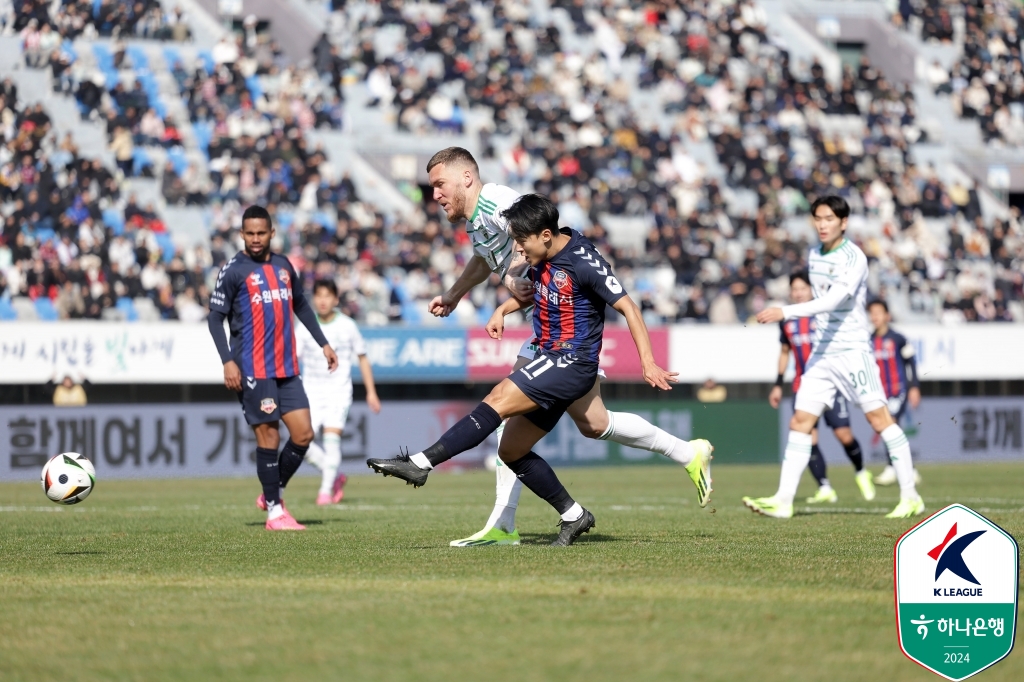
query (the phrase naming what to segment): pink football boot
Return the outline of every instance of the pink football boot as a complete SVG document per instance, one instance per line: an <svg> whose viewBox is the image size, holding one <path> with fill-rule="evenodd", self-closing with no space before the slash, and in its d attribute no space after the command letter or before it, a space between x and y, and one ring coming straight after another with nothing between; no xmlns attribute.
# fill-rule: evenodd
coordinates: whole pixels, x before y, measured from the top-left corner
<svg viewBox="0 0 1024 682"><path fill-rule="evenodd" d="M266 529L275 531L284 530L304 530L307 528L299 523L286 511L281 515L274 519L268 519L265 526Z"/></svg>
<svg viewBox="0 0 1024 682"><path fill-rule="evenodd" d="M344 487L347 482L347 476L343 473L339 473L334 482L333 487L333 491L332 502L336 504L342 500L344 496Z"/></svg>

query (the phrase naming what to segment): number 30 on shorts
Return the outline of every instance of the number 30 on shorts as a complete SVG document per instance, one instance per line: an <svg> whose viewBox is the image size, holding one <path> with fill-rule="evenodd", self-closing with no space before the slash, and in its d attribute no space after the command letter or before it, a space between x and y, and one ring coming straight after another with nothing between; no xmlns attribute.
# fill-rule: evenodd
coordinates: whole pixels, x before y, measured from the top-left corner
<svg viewBox="0 0 1024 682"><path fill-rule="evenodd" d="M867 388L868 386L869 378L865 370L861 370L857 372L850 372L849 375L851 382L854 387L858 387Z"/></svg>

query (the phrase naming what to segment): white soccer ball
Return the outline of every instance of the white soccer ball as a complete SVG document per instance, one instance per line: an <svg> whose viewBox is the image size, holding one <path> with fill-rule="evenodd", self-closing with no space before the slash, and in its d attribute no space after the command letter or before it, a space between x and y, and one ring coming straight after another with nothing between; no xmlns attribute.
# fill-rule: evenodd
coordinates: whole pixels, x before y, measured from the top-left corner
<svg viewBox="0 0 1024 682"><path fill-rule="evenodd" d="M50 500L57 503L69 505L79 503L89 496L95 484L95 470L91 461L79 453L67 452L58 455L49 460L42 470L41 475L41 483L43 491Z"/></svg>

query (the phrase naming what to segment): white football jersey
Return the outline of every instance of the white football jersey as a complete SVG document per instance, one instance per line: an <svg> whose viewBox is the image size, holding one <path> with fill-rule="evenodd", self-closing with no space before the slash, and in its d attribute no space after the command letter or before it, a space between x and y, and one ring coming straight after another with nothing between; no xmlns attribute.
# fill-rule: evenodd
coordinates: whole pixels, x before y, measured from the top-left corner
<svg viewBox="0 0 1024 682"><path fill-rule="evenodd" d="M821 253L820 248L814 248L810 251L808 259L809 278L815 299L806 303L783 306L784 319L814 315L816 325L813 355L829 355L856 351L873 352L870 340L871 328L866 308L868 291L868 263L864 252L845 237L837 246L827 253Z"/></svg>
<svg viewBox="0 0 1024 682"><path fill-rule="evenodd" d="M507 221L499 215L509 207L521 195L510 187L489 183L482 188L474 211L470 219L467 231L476 254L485 260L493 272L504 278L515 257L515 243L508 231Z"/></svg>
<svg viewBox="0 0 1024 682"><path fill-rule="evenodd" d="M340 392L351 396L352 387L351 368L358 356L367 354L365 343L354 320L335 309L333 319L326 323L318 318L322 330L327 340L338 356L338 366L335 372L329 373L323 351L303 325L295 325L296 331L297 352L301 363L303 384L308 394L330 393L334 395Z"/></svg>

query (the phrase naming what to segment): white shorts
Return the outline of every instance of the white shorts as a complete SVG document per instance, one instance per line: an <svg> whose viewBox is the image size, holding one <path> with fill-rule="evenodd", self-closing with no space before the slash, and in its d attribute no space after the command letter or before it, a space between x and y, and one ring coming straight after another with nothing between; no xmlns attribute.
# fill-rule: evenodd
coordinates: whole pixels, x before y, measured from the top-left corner
<svg viewBox="0 0 1024 682"><path fill-rule="evenodd" d="M887 406L887 401L882 385L878 366L873 354L869 352L852 351L852 352L830 355L812 355L801 379L800 387L796 395L795 409L819 416L834 404L837 391L849 402L858 404L865 413Z"/></svg>
<svg viewBox="0 0 1024 682"><path fill-rule="evenodd" d="M321 428L343 430L352 404L351 396L346 399L336 394L332 396L325 396L309 395L311 421L314 434L318 434Z"/></svg>
<svg viewBox="0 0 1024 682"><path fill-rule="evenodd" d="M539 347L531 341L533 340L527 339L522 345L518 354L518 357L530 360L534 360L539 352ZM607 378L604 370L599 367L598 372L598 376L601 380Z"/></svg>

